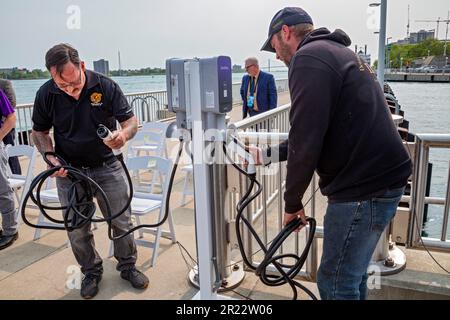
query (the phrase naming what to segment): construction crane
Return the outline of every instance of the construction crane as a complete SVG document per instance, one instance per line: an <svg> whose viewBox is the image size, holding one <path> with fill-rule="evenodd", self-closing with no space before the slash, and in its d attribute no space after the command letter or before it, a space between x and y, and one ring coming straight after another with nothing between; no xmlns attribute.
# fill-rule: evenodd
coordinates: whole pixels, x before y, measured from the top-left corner
<svg viewBox="0 0 450 320"><path fill-rule="evenodd" d="M410 34L410 5L408 5L408 17L407 32L407 38L409 38Z"/></svg>
<svg viewBox="0 0 450 320"><path fill-rule="evenodd" d="M448 56L447 55L447 45L448 37L448 33L450 18L450 11L448 11L448 13L446 23L447 27L446 25L446 32L444 48L444 57Z"/></svg>
<svg viewBox="0 0 450 320"><path fill-rule="evenodd" d="M448 11L447 19L445 20L441 20L439 16L437 20L416 20L416 22L436 22L437 24L436 35L436 39L439 40L439 24L442 23L446 23L446 32L444 46L444 56L446 56L447 52L448 33L448 31L450 20L450 11Z"/></svg>
<svg viewBox="0 0 450 320"><path fill-rule="evenodd" d="M436 32L436 39L439 39L439 27L440 23L446 23L447 25L447 31L448 29L448 25L450 21L449 19L445 20L441 20L441 19L439 16L437 20L414 20L417 22L425 22L430 23L428 22L433 22L437 23Z"/></svg>

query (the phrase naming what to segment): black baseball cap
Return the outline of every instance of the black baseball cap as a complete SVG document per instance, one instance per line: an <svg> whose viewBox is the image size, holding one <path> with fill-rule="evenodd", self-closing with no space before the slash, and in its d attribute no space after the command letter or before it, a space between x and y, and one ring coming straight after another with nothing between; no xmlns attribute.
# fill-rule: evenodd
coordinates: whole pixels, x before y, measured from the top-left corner
<svg viewBox="0 0 450 320"><path fill-rule="evenodd" d="M261 49L263 51L275 52L275 49L272 47L271 42L272 36L281 30L283 25L289 26L303 23L312 25L313 23L312 19L308 13L302 9L298 7L285 7L276 13L271 22L269 28L268 34L268 38L265 42Z"/></svg>

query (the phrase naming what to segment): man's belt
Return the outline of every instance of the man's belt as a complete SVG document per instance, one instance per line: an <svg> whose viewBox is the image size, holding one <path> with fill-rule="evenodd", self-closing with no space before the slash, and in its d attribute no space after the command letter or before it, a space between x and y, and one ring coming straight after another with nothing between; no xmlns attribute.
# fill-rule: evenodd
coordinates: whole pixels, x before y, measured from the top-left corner
<svg viewBox="0 0 450 320"><path fill-rule="evenodd" d="M71 164L73 167L83 169L94 169L99 168L113 164L114 162L122 160L123 158L122 154L115 156L109 158L102 162L97 164L87 165Z"/></svg>

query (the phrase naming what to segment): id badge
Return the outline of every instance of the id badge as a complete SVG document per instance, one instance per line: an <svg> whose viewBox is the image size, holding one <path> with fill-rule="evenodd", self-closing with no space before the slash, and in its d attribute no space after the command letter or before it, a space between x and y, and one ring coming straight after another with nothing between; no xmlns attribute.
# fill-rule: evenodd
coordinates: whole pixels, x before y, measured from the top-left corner
<svg viewBox="0 0 450 320"><path fill-rule="evenodd" d="M253 97L252 95L248 97L247 101L247 105L249 108L253 108L254 104L254 95Z"/></svg>

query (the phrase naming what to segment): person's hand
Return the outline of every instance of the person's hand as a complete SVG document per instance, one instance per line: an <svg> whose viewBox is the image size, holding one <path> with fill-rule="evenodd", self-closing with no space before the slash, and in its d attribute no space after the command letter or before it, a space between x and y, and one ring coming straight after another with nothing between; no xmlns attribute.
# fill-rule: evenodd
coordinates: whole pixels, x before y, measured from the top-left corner
<svg viewBox="0 0 450 320"><path fill-rule="evenodd" d="M125 144L127 140L123 131L120 131L118 130L113 132L111 138L106 140L103 140L104 142L109 148L114 149L118 149L122 148Z"/></svg>
<svg viewBox="0 0 450 320"><path fill-rule="evenodd" d="M51 177L60 177L62 178L67 177L67 173L68 173L66 169L60 168L62 169L60 169L52 174ZM56 158L53 156L49 155L48 157L47 155L47 160L48 160L56 167L62 166L61 162ZM47 168L49 169L52 167L48 165L47 164Z"/></svg>
<svg viewBox="0 0 450 320"><path fill-rule="evenodd" d="M295 232L298 232L304 227L308 224L305 214L304 209L301 209L301 210L295 213L284 213L283 225L285 226L290 222L298 217L301 219L303 224L296 229Z"/></svg>
<svg viewBox="0 0 450 320"><path fill-rule="evenodd" d="M262 149L258 147L254 146L246 146L246 151L250 153L254 160L256 166L257 165L262 165L263 158L262 155ZM245 162L246 166L248 163L246 160Z"/></svg>

